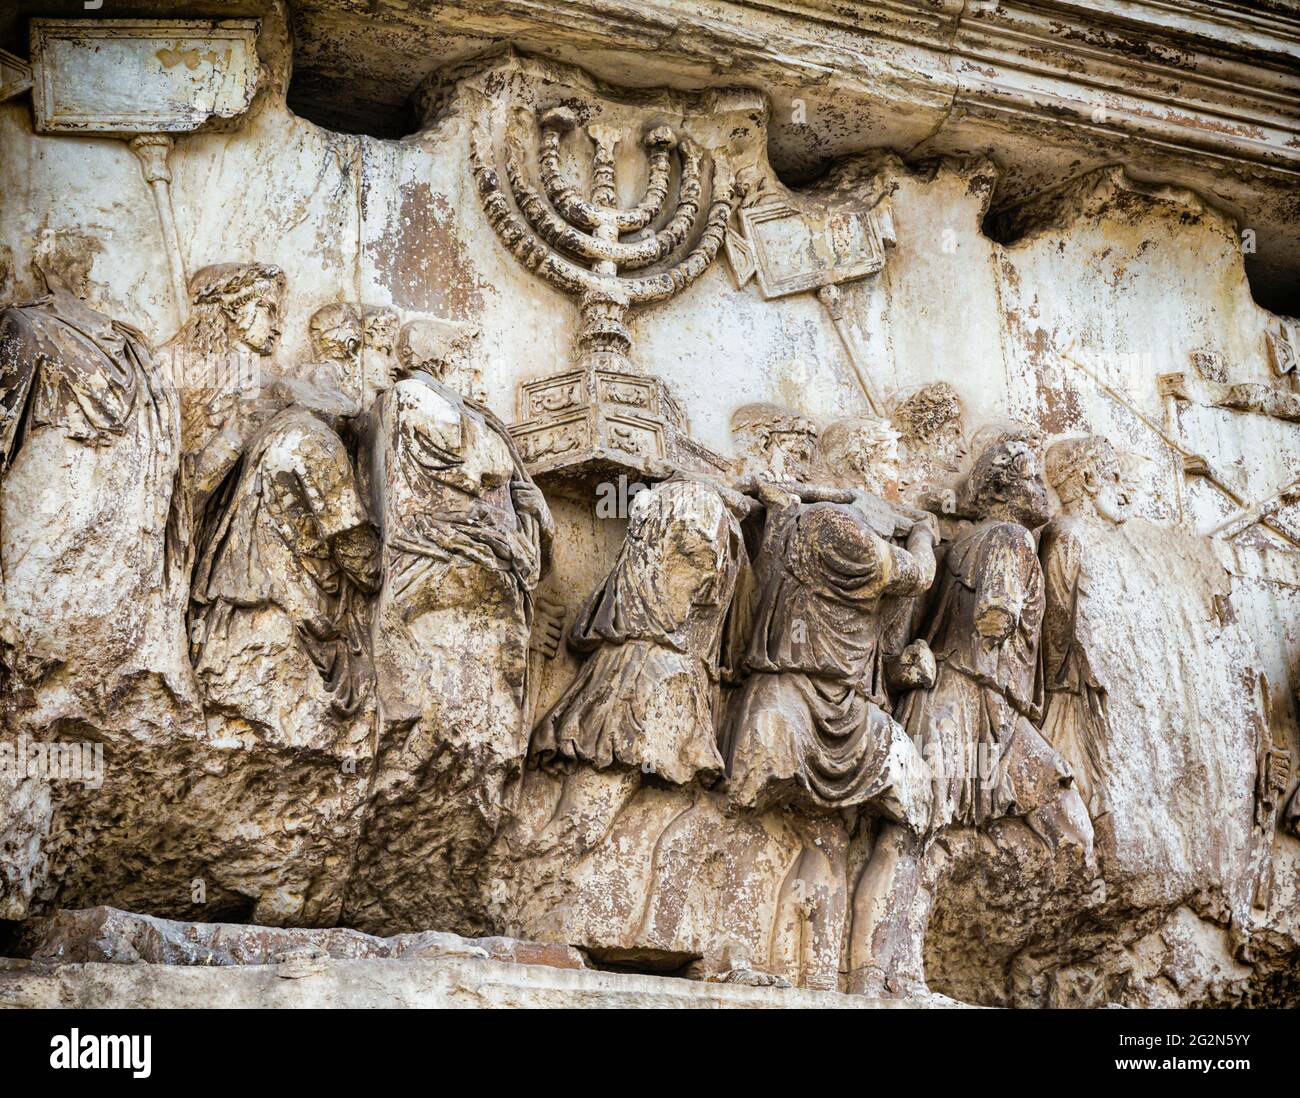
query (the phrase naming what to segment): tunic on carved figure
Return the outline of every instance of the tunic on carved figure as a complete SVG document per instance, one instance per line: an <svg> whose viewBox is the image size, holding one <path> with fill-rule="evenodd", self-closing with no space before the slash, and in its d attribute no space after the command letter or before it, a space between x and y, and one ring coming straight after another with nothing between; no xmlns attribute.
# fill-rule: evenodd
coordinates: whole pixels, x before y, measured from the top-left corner
<svg viewBox="0 0 1300 1098"><path fill-rule="evenodd" d="M1073 773L1075 785L1094 819L1104 811L1104 793L1099 779L1107 771L1103 756L1107 741L1107 688L1090 658L1096 611L1091 604L1089 575L1084 563L1090 531L1076 529L1078 522L1057 520L1045 532L1042 548L1048 608L1043 627L1043 661L1046 695L1046 710L1042 728L1043 735L1063 757Z"/></svg>
<svg viewBox="0 0 1300 1098"><path fill-rule="evenodd" d="M1094 820L1105 812L1103 779L1108 770L1106 755L1110 740L1107 685L1097 657L1107 651L1101 636L1117 627L1113 612L1104 619L1094 593L1097 570L1119 569L1119 574L1134 574L1134 563L1116 529L1129 517L1130 503L1116 452L1105 438L1094 436L1057 442L1048 452L1047 474L1061 501L1062 510L1043 531L1041 553L1046 583L1046 604L1042 640L1046 710L1042 728L1044 737L1062 754L1073 772L1076 787Z"/></svg>
<svg viewBox="0 0 1300 1098"><path fill-rule="evenodd" d="M504 714L516 747L522 751L522 711L532 593L542 571L542 554L537 520L515 510L511 486L529 480L504 427L491 413L422 372L399 381L379 402L377 418L379 444L372 473L384 540L384 583L375 625L376 652L386 671L380 690L387 718L416 718L464 697L463 689ZM462 665L479 652L483 666L473 675Z"/></svg>
<svg viewBox="0 0 1300 1098"><path fill-rule="evenodd" d="M749 675L729 714L725 739L731 799L740 805L762 808L791 798L832 810L876 801L889 814L916 826L924 822L924 807L914 793L925 786L921 761L886 710L878 609L883 596L911 596L924 589L926 578L911 554L879 536L858 507L825 502L802 505L795 496L785 496L769 508L763 544L756 562L759 596L744 664Z"/></svg>
<svg viewBox="0 0 1300 1098"><path fill-rule="evenodd" d="M183 677L184 643L180 629L185 591L167 543L167 519L178 465L179 411L173 386L156 368L139 332L95 311L59 287L41 300L0 312L0 580L3 584L0 641L16 682L38 683L46 671L93 651L97 689L108 690L105 674L128 675L135 669L162 670L176 695L188 693Z"/></svg>
<svg viewBox="0 0 1300 1098"><path fill-rule="evenodd" d="M717 705L719 650L724 617L733 592L743 550L740 528L716 490L698 482L674 480L634 496L626 540L610 575L581 608L569 637L572 647L595 652L534 731L529 753L544 765L570 768L579 760L602 770L616 764L637 768L682 785L697 777L709 783L723 772L713 724Z"/></svg>
<svg viewBox="0 0 1300 1098"><path fill-rule="evenodd" d="M958 536L948 551L935 586L926 638L938 665L934 687L911 692L904 701L899 716L924 752L935 779L932 829L954 824L979 826L1006 815L1026 815L1054 798L1072 780L1068 766L1030 723L1042 708L1036 700L1039 630L1044 611L1043 578L1032 533L1022 524L999 517L984 519ZM1032 460L1026 444L1015 442L990 451L981 461L1003 462L1010 469Z"/></svg>
<svg viewBox="0 0 1300 1098"><path fill-rule="evenodd" d="M375 589L378 567L377 546L344 445L333 429L309 409L294 406L279 413L256 434L215 502L216 515L202 536L192 594L195 606L191 629L195 670L210 702L276 734L287 745L341 750L347 743L317 742L320 729L335 729L365 706L373 679L368 653L364 593ZM272 694L294 704L267 704Z"/></svg>
<svg viewBox="0 0 1300 1098"><path fill-rule="evenodd" d="M482 853L499 821L505 779L521 765L528 744L527 669L534 590L546 566L553 526L545 501L527 473L506 428L495 415L441 378L472 388L471 378L456 358L473 335L450 322L412 322L402 334L399 352L408 374L379 397L370 415L367 476L383 544L383 576L371 623L380 724L373 814L369 820L348 909L355 924L388 931L432 924L483 930Z"/></svg>

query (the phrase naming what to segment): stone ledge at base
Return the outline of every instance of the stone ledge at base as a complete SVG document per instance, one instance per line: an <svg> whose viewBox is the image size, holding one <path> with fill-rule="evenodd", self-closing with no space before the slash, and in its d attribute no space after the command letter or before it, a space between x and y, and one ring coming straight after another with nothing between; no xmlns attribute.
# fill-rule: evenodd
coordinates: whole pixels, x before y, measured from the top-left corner
<svg viewBox="0 0 1300 1098"><path fill-rule="evenodd" d="M0 1008L790 1008L813 1009L840 1008L959 1007L964 1005L936 994L924 999L877 1000L834 993L698 982L677 978L516 964L478 958L386 959L312 959L309 971L282 964L208 967L150 964L50 964L0 959Z"/></svg>

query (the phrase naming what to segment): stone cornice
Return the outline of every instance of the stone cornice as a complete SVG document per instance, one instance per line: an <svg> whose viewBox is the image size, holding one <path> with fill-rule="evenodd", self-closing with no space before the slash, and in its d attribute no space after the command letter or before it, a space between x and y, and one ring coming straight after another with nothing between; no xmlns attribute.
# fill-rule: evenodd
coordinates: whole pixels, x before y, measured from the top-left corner
<svg viewBox="0 0 1300 1098"><path fill-rule="evenodd" d="M998 209L1105 163L1123 162L1138 175L1194 188L1258 234L1260 251L1249 260L1258 284L1281 279L1273 301L1300 290L1300 2L1272 0L1259 4L1189 0L696 0L382 0L364 6L342 0L291 0L295 72L289 105L324 125L394 137L410 129L409 96L432 72L509 42L521 50L580 65L608 84L681 88L745 84L764 90L772 102L769 150L773 163L788 179L808 178L837 156L888 148L908 157L988 155L1005 170L993 202ZM0 21L0 47L23 40L27 15L84 15L71 1L18 0L18 12ZM179 18L205 12L197 1L153 0L148 13ZM276 0L243 0L238 15L257 14Z"/></svg>

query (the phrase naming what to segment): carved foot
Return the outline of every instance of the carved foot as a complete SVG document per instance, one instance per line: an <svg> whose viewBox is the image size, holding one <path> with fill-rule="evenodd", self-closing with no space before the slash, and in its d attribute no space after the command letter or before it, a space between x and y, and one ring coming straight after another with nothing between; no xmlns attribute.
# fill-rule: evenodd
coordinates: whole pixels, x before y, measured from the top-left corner
<svg viewBox="0 0 1300 1098"><path fill-rule="evenodd" d="M850 975L848 983L848 993L876 999L900 999L925 998L932 994L923 979L902 977L888 974L878 966L866 965L853 971Z"/></svg>
<svg viewBox="0 0 1300 1098"><path fill-rule="evenodd" d="M713 982L725 983L756 987L791 988L791 982L780 976L745 966L731 968L711 978Z"/></svg>

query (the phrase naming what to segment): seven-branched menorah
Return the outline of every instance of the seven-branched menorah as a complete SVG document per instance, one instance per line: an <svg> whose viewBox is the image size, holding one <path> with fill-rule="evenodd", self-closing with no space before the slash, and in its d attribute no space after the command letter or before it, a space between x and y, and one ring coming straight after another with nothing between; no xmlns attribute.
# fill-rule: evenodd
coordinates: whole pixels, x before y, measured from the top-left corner
<svg viewBox="0 0 1300 1098"><path fill-rule="evenodd" d="M594 144L590 197L585 199L564 177L560 167L560 139L579 124L573 110L553 106L539 116L541 136L537 170L546 198L531 186L522 169L523 150L516 138L508 140L505 172L515 209L505 195L484 134L474 133L469 157L481 200L493 229L520 262L558 288L579 298L582 313L578 365L587 369L629 370L631 337L624 322L629 306L667 300L699 278L716 256L741 193L729 166L721 157L712 157L711 201L700 231L703 153L689 137L678 141L670 128L661 124L648 129L641 140L648 151L648 180L643 198L631 208L619 208L614 154L621 137L613 128L596 124L585 127ZM646 230L663 212L668 195L674 147L680 156L680 176L676 203L662 228L630 240L622 238ZM698 232L698 239L683 256L670 260ZM657 272L629 277L622 273L659 266Z"/></svg>

